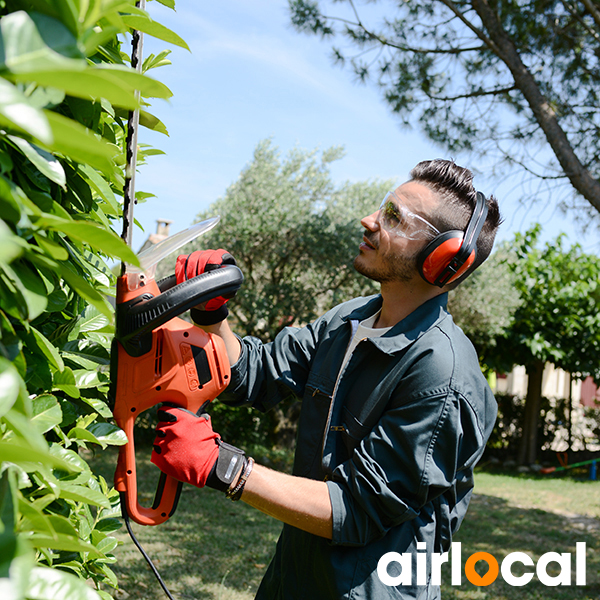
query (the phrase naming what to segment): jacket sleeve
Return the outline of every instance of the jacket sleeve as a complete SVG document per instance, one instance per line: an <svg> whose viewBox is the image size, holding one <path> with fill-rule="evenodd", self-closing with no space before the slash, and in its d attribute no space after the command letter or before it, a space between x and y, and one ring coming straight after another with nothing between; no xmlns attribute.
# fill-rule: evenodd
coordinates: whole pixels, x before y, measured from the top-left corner
<svg viewBox="0 0 600 600"><path fill-rule="evenodd" d="M411 397L410 401L398 403L386 411L375 426L354 451L351 459L338 466L327 483L333 512L333 544L361 546L381 537L391 528L417 516L424 505L456 486L456 481L462 479L469 491L472 487L472 467L483 451L486 435L482 432L476 412L462 395L446 387Z"/></svg>
<svg viewBox="0 0 600 600"><path fill-rule="evenodd" d="M262 411L267 411L282 400L291 395L301 396L303 392L314 355L318 346L320 334L326 326L325 316L302 328L287 327L281 331L273 342L265 344L253 337L241 338L241 353L239 359L231 368L231 381L228 387L219 397L221 401L234 406L249 404Z"/></svg>

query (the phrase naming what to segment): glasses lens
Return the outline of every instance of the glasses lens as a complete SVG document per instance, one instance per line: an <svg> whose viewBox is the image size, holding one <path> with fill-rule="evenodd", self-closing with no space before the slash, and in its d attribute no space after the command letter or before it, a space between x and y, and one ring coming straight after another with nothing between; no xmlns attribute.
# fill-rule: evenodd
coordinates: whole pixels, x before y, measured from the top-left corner
<svg viewBox="0 0 600 600"><path fill-rule="evenodd" d="M382 206L380 210L381 220L383 227L389 231L398 229L399 230L405 229L406 223L406 219L401 208L399 207L390 200L387 200Z"/></svg>
<svg viewBox="0 0 600 600"><path fill-rule="evenodd" d="M379 221L381 226L387 231L406 238L413 239L430 239L439 233L430 223L421 217L412 213L404 207L394 201L393 198L395 196L393 192L389 192L384 198L379 211Z"/></svg>

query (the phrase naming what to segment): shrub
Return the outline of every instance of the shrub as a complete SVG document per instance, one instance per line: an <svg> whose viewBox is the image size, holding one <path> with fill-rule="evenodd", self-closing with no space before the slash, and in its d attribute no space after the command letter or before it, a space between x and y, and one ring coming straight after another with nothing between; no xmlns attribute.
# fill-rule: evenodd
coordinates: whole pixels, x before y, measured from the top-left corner
<svg viewBox="0 0 600 600"><path fill-rule="evenodd" d="M106 297L111 295L115 280L106 262L109 258L137 262L136 257L110 227L122 214L119 198L124 182L124 143L127 111L139 105L136 89L145 97L168 97L171 93L163 84L131 69L121 46L131 26L183 46L184 42L135 6L133 0L74 2L67 0L6 0L0 4L0 39L3 48L0 86L0 590L10 598L111 599L105 588L118 586L110 567L117 541L111 534L118 528L118 497L103 478L93 474L79 450L125 443L125 434L110 422L111 412L106 402L113 310ZM160 121L143 109L140 121L152 129L165 130ZM144 70L167 63L166 53L146 58ZM141 149L140 161L155 150Z"/></svg>

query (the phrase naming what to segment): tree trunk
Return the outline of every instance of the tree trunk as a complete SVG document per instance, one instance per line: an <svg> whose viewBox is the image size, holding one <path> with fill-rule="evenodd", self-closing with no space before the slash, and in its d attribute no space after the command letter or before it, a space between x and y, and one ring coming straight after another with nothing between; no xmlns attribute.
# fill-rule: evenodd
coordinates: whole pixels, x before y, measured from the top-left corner
<svg viewBox="0 0 600 600"><path fill-rule="evenodd" d="M490 48L506 65L511 72L516 85L524 96L565 174L573 186L594 208L600 212L600 183L588 169L582 164L559 122L558 116L547 99L543 94L534 77L522 61L519 52L505 30L487 0L472 0L472 5L482 21L490 37L492 43ZM451 0L442 0L447 5Z"/></svg>
<svg viewBox="0 0 600 600"><path fill-rule="evenodd" d="M543 375L545 363L542 361L536 361L527 367L528 382L525 409L523 420L521 438L518 455L518 463L521 465L528 465L534 463L537 457L538 450L537 443L537 437L541 404Z"/></svg>

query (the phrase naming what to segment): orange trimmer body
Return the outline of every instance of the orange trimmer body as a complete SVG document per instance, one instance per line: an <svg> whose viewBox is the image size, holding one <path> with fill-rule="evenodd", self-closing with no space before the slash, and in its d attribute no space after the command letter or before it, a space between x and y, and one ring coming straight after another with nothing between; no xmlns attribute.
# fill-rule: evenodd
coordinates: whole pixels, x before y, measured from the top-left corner
<svg viewBox="0 0 600 600"><path fill-rule="evenodd" d="M206 403L216 398L229 385L230 369L225 344L221 339L178 317L168 317L167 321L152 328L153 321L161 322L165 303L156 301L169 294L160 289L155 281L150 281L135 290L130 290L127 273L119 279L117 289L117 333L113 347L113 362L111 368L114 402L114 419L127 435L127 444L121 447L115 477L115 488L124 495L127 512L132 519L141 525L157 525L167 520L175 511L182 483L162 473L154 501L151 507L140 506L138 498L134 435L134 422L143 412L160 403L168 402L187 409L195 413ZM135 338L137 321L133 317L133 323L123 324L131 312L139 311L147 305L149 317L142 320L143 340Z"/></svg>

